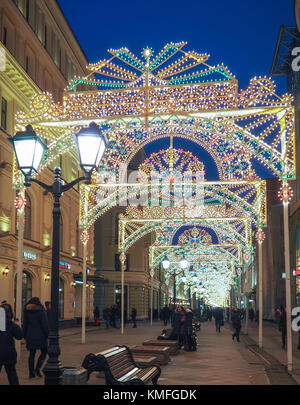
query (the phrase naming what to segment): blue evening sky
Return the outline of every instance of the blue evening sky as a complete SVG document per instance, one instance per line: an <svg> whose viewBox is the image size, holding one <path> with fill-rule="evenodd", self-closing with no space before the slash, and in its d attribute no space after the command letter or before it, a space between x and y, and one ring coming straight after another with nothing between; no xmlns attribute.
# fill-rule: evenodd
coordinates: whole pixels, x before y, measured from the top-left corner
<svg viewBox="0 0 300 405"><path fill-rule="evenodd" d="M211 66L224 63L236 77L239 81L240 88L246 88L249 84L250 79L255 76L269 76L280 27L282 25L295 26L294 7L294 0L180 0L115 0L111 1L95 0L57 0L90 63L94 63L101 59L109 57L106 49L126 47L140 58L142 49L147 46L151 46L156 54L168 42L188 41L185 48L212 55L208 61ZM284 94L286 90L286 77L274 77L278 94ZM157 148L153 144L147 153Z"/></svg>

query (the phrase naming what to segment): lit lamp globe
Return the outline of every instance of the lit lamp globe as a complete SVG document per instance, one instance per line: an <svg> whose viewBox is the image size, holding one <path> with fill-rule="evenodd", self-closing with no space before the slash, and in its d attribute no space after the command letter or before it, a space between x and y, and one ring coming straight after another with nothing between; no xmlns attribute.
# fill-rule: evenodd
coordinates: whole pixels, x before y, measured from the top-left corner
<svg viewBox="0 0 300 405"><path fill-rule="evenodd" d="M198 279L199 278L195 275L194 274L193 278L192 278L195 283Z"/></svg>
<svg viewBox="0 0 300 405"><path fill-rule="evenodd" d="M166 256L162 261L163 268L165 269L165 270L169 268L170 264L170 262L168 258Z"/></svg>
<svg viewBox="0 0 300 405"><path fill-rule="evenodd" d="M77 146L79 154L80 165L86 174L90 176L93 170L97 168L102 157L108 144L107 136L103 133L95 122L91 122L88 128L82 128L75 136Z"/></svg>
<svg viewBox="0 0 300 405"><path fill-rule="evenodd" d="M185 283L187 279L187 277L186 276L182 276L182 282Z"/></svg>
<svg viewBox="0 0 300 405"><path fill-rule="evenodd" d="M190 262L186 261L188 260L183 257L180 261L180 265L181 269L186 269L188 267L189 263Z"/></svg>
<svg viewBox="0 0 300 405"><path fill-rule="evenodd" d="M18 169L22 172L25 177L25 186L30 186L30 179L33 174L37 173L43 156L47 146L36 134L31 125L27 125L25 131L17 132L15 136L7 139L12 143L17 161Z"/></svg>

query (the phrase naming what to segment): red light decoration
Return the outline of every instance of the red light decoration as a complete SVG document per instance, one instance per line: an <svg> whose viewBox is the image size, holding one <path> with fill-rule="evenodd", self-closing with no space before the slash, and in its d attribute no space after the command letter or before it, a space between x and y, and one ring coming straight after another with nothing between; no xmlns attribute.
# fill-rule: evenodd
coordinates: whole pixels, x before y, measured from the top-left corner
<svg viewBox="0 0 300 405"><path fill-rule="evenodd" d="M293 192L292 188L288 185L287 184L283 186L282 186L278 192L278 196L282 202L287 203L291 200L293 196Z"/></svg>
<svg viewBox="0 0 300 405"><path fill-rule="evenodd" d="M265 238L265 234L264 232L260 230L260 232L259 230L256 234L256 239L258 243L262 243L263 242Z"/></svg>
<svg viewBox="0 0 300 405"><path fill-rule="evenodd" d="M80 238L82 243L85 245L88 241L89 240L89 236L87 231L83 231L81 234Z"/></svg>
<svg viewBox="0 0 300 405"><path fill-rule="evenodd" d="M18 211L20 211L25 207L26 203L26 199L24 199L20 193L16 196L15 201L15 206Z"/></svg>

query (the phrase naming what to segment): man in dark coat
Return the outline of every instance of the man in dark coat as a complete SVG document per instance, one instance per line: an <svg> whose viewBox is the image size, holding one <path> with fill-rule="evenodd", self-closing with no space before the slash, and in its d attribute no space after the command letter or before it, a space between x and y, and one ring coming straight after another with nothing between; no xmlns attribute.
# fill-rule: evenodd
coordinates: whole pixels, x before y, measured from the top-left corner
<svg viewBox="0 0 300 405"><path fill-rule="evenodd" d="M224 322L223 316L223 312L222 308L214 308L213 312L214 320L215 318L216 331L219 332L221 331L221 326L223 326Z"/></svg>
<svg viewBox="0 0 300 405"><path fill-rule="evenodd" d="M279 330L281 331L282 335L282 348L285 349L286 345L287 326L286 312L286 307L282 310L279 323Z"/></svg>
<svg viewBox="0 0 300 405"><path fill-rule="evenodd" d="M98 326L99 325L99 321L100 313L98 306L96 306L94 310L94 322L95 326Z"/></svg>
<svg viewBox="0 0 300 405"><path fill-rule="evenodd" d="M26 347L30 353L28 361L29 369L29 378L33 378L36 376L41 377L40 370L45 359L47 354L48 339L49 331L48 321L46 313L38 297L32 297L26 305L24 311L23 333L26 340ZM39 357L35 369L34 366L34 362L36 351L40 349L41 353Z"/></svg>
<svg viewBox="0 0 300 405"><path fill-rule="evenodd" d="M0 306L5 312L5 330L0 331L0 373L3 365L4 366L8 379L10 385L19 385L19 382L16 370L17 354L15 348L15 344L14 339L20 340L23 338L23 334L22 329L18 326L17 321L13 322L13 312L11 306L7 303L5 303Z"/></svg>
<svg viewBox="0 0 300 405"><path fill-rule="evenodd" d="M133 328L136 328L137 327L136 322L137 311L135 307L133 306L132 305L131 316L133 324Z"/></svg>
<svg viewBox="0 0 300 405"><path fill-rule="evenodd" d="M241 327L241 323L240 314L237 308L238 307L235 307L232 313L232 326L235 331L233 335L232 334L232 339L233 341L235 336L236 337L238 342L240 342L239 335Z"/></svg>
<svg viewBox="0 0 300 405"><path fill-rule="evenodd" d="M168 323L170 315L170 311L167 305L165 305L162 311L162 317L165 327Z"/></svg>

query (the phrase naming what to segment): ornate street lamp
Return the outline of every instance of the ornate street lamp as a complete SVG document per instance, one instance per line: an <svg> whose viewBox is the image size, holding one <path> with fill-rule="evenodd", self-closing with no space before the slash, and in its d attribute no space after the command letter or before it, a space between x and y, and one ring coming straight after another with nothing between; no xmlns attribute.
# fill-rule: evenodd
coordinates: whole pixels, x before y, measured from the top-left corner
<svg viewBox="0 0 300 405"><path fill-rule="evenodd" d="M58 306L59 300L59 278L60 218L61 214L60 209L60 198L64 192L70 189L83 180L88 184L90 183L92 171L98 166L107 145L107 139L95 123L91 123L89 127L83 129L75 136L79 152L80 164L85 173L85 177L80 177L65 185L61 177L61 167L54 167L54 181L52 185L48 185L30 176L37 173L44 153L47 148L45 144L35 133L31 125L27 125L25 132L18 132L14 137L9 139L13 146L16 156L18 168L21 170L25 177L24 186L29 187L33 181L38 184L47 191L52 193L54 197L53 220L52 257L51 286L50 332L49 336L48 359L43 371L45 375L45 385L60 385L63 368L59 358L60 353L59 340L59 310Z"/></svg>
<svg viewBox="0 0 300 405"><path fill-rule="evenodd" d="M180 264L181 269L185 269L187 268L189 264L188 260L183 257L182 259L181 257Z"/></svg>
<svg viewBox="0 0 300 405"><path fill-rule="evenodd" d="M165 269L165 270L169 268L170 264L170 262L168 258L166 256L162 261L163 268Z"/></svg>

